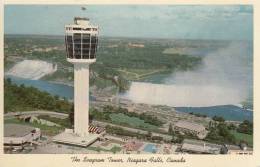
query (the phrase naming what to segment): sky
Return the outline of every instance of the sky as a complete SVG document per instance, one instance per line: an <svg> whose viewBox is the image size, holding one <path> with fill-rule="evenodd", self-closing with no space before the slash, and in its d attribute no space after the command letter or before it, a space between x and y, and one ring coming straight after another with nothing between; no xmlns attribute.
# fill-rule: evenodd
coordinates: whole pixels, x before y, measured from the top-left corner
<svg viewBox="0 0 260 167"><path fill-rule="evenodd" d="M30 34L53 35L64 35L64 25L73 22L74 16L86 17L90 18L91 23L100 27L100 36L126 37L157 38L184 39L206 39L229 40L253 40L253 7L250 5L220 5L216 6L208 5L80 5L20 5L5 5L4 12L4 30L5 34ZM80 10L84 6L87 10Z"/></svg>

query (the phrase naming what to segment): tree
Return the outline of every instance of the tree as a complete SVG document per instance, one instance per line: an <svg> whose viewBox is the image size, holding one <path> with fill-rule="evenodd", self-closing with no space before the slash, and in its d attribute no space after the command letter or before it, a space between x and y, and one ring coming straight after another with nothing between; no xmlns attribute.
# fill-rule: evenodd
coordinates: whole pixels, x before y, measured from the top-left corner
<svg viewBox="0 0 260 167"><path fill-rule="evenodd" d="M89 115L89 122L92 123L93 119L93 115Z"/></svg>
<svg viewBox="0 0 260 167"><path fill-rule="evenodd" d="M222 123L221 122L218 126L219 134L220 136L227 137L229 135L229 131L226 125Z"/></svg>
<svg viewBox="0 0 260 167"><path fill-rule="evenodd" d="M150 131L149 130L146 136L148 140L149 139L152 137L152 132Z"/></svg>
<svg viewBox="0 0 260 167"><path fill-rule="evenodd" d="M172 135L174 131L173 130L172 124L170 123L169 125L168 134Z"/></svg>
<svg viewBox="0 0 260 167"><path fill-rule="evenodd" d="M7 84L11 85L12 83L11 79L9 78L7 78L6 81Z"/></svg>
<svg viewBox="0 0 260 167"><path fill-rule="evenodd" d="M70 111L69 115L69 119L72 126L74 125L74 104L73 104Z"/></svg>
<svg viewBox="0 0 260 167"><path fill-rule="evenodd" d="M152 136L151 140L152 139L153 140L162 141L163 139L163 137L159 136Z"/></svg>
<svg viewBox="0 0 260 167"><path fill-rule="evenodd" d="M174 143L182 143L184 139L184 136L182 135L178 135L176 139L175 138Z"/></svg>
<svg viewBox="0 0 260 167"><path fill-rule="evenodd" d="M113 111L113 107L109 105L107 105L103 107L103 111L105 112L109 112Z"/></svg>
<svg viewBox="0 0 260 167"><path fill-rule="evenodd" d="M219 116L214 116L212 119L215 121L221 122L225 122L225 119L223 117Z"/></svg>
<svg viewBox="0 0 260 167"><path fill-rule="evenodd" d="M247 120L244 120L246 121L242 121L244 122L240 124L237 130L238 132L252 135L253 133L253 123Z"/></svg>
<svg viewBox="0 0 260 167"><path fill-rule="evenodd" d="M4 97L5 101L4 102L4 106L5 112L33 110L37 110L41 109L54 111L61 112L69 112L71 104L70 102L58 98L58 99L46 92L38 90L37 88L31 87L27 87L23 84L19 86L15 84L12 84L11 80L10 79L6 79L4 83Z"/></svg>
<svg viewBox="0 0 260 167"><path fill-rule="evenodd" d="M228 129L231 130L236 130L237 129L236 125L235 125L232 123L228 125Z"/></svg>
<svg viewBox="0 0 260 167"><path fill-rule="evenodd" d="M220 143L230 143L234 144L235 142L235 138L233 134L231 134L226 124L224 123L220 123L215 127L211 127L209 133L207 135L206 139Z"/></svg>
<svg viewBox="0 0 260 167"><path fill-rule="evenodd" d="M60 97L57 95L55 95L54 98L55 100L59 100Z"/></svg>

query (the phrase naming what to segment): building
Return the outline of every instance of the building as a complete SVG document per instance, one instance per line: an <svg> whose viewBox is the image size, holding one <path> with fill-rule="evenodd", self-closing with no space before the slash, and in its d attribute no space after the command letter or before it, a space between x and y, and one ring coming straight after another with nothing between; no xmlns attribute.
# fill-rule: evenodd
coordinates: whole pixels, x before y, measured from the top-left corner
<svg viewBox="0 0 260 167"><path fill-rule="evenodd" d="M201 139L205 138L207 134L207 132L204 126L199 124L189 122L185 121L180 121L175 124L174 129L176 131L178 131L182 133L189 133L194 135Z"/></svg>
<svg viewBox="0 0 260 167"><path fill-rule="evenodd" d="M145 47L144 44L132 43L128 43L128 46L134 48L144 48Z"/></svg>
<svg viewBox="0 0 260 167"><path fill-rule="evenodd" d="M239 145L241 146L233 145L224 145L223 152L226 154L241 155L252 155L253 153L253 149L251 147L247 147L247 145L243 144Z"/></svg>
<svg viewBox="0 0 260 167"><path fill-rule="evenodd" d="M67 55L66 57L68 62L72 63L74 66L74 130L65 130L65 132L58 135L53 138L54 141L64 143L83 146L87 146L94 141L100 136L95 133L89 133L88 128L89 130L89 68L90 64L96 62L96 55L98 40L98 27L91 25L88 18L74 17L74 24L70 24L65 26L65 37L66 51Z"/></svg>
<svg viewBox="0 0 260 167"><path fill-rule="evenodd" d="M128 153L132 152L136 152L136 154L139 150L144 144L143 142L133 141L135 140L131 141L130 141L126 143L123 147L126 151Z"/></svg>
<svg viewBox="0 0 260 167"><path fill-rule="evenodd" d="M184 152L196 154L220 154L221 152L222 146L220 145L215 144L206 142L205 141L197 140L184 139L184 140L181 147L181 151Z"/></svg>
<svg viewBox="0 0 260 167"><path fill-rule="evenodd" d="M40 139L41 135L41 132L39 128L36 128L28 126L16 124L4 124L4 148L11 148L22 149L26 144L30 144L35 143L36 140Z"/></svg>
<svg viewBox="0 0 260 167"><path fill-rule="evenodd" d="M120 107L124 108L133 107L134 105L134 104L131 100L124 98L120 98L118 99L119 101Z"/></svg>

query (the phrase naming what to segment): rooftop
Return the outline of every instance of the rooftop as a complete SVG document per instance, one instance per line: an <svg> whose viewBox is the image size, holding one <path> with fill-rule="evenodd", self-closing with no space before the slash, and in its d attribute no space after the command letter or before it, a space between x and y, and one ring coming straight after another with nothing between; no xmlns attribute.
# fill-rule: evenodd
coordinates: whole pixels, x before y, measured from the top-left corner
<svg viewBox="0 0 260 167"><path fill-rule="evenodd" d="M65 131L55 136L54 136L52 140L55 142L67 144L78 146L82 146L85 147L89 145L98 139L102 134L90 133L87 136L83 137L79 136L74 133L72 129L65 129Z"/></svg>
<svg viewBox="0 0 260 167"><path fill-rule="evenodd" d="M241 147L240 147L236 145L226 145L227 149L230 150L241 150Z"/></svg>
<svg viewBox="0 0 260 167"><path fill-rule="evenodd" d="M183 141L182 150L186 150L196 152L204 153L219 154L221 150L222 146L220 145L215 144L202 141L198 140L194 140L186 139Z"/></svg>
<svg viewBox="0 0 260 167"><path fill-rule="evenodd" d="M180 121L176 123L175 126L188 129L199 132L202 131L206 130L204 129L206 128L202 125L198 124L185 121Z"/></svg>
<svg viewBox="0 0 260 167"><path fill-rule="evenodd" d="M75 17L74 20L87 20L88 22L89 18L83 17L82 17Z"/></svg>
<svg viewBox="0 0 260 167"><path fill-rule="evenodd" d="M243 151L248 150L246 151L251 151L254 149L250 147L248 147L246 145L246 149L244 150L240 147L242 146L232 145L225 145L228 150L237 151Z"/></svg>
<svg viewBox="0 0 260 167"><path fill-rule="evenodd" d="M5 124L4 127L4 137L22 137L30 133L31 133L31 131L35 129L34 127L26 126L26 125L10 124Z"/></svg>
<svg viewBox="0 0 260 167"><path fill-rule="evenodd" d="M89 21L89 19L88 18L80 17L75 17L74 20L74 24L81 25L88 25Z"/></svg>

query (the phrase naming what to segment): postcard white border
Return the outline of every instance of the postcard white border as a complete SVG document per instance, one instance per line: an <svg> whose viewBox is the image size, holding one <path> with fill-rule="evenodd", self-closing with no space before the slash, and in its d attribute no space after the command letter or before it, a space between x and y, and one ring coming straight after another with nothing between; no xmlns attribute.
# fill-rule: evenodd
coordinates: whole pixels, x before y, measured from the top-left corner
<svg viewBox="0 0 260 167"><path fill-rule="evenodd" d="M98 166L107 167L111 166L115 167L128 166L138 166L142 167L147 166L172 166L191 167L195 166L202 167L225 167L229 166L244 167L260 167L260 133L259 94L259 89L256 85L260 85L259 72L260 68L260 64L259 60L260 52L259 40L260 36L260 3L256 0L247 0L249 1L241 0L199 0L195 1L189 0L178 0L174 1L166 0L143 0L123 1L117 0L113 1L107 0L91 0L87 1L81 0L61 0L57 1L45 0L39 0L35 1L31 0L5 0L5 2L1 1L0 12L0 53L0 74L1 78L0 85L0 104L1 108L0 121L0 167L25 167L29 166L36 167L49 167L60 166L64 167L67 166L71 167L82 166L94 167ZM133 163L93 163L95 164L87 163L72 163L71 158L73 154L3 154L3 77L3 48L4 16L3 18L4 10L4 4L51 4L55 5L60 4L76 5L81 4L147 4L155 5L162 4L176 4L180 5L195 4L216 4L220 5L235 4L249 4L253 5L254 11L254 151L253 155L200 155L164 155L156 154L152 155L138 154L125 155L119 154L89 154L87 155L77 154L78 157L88 156L89 158L102 157L106 158L112 156L115 158L125 158L129 157L138 158L149 158L153 156L168 157L177 158L184 157L186 161L185 163L163 163L165 164L157 163L141 163L137 165Z"/></svg>

